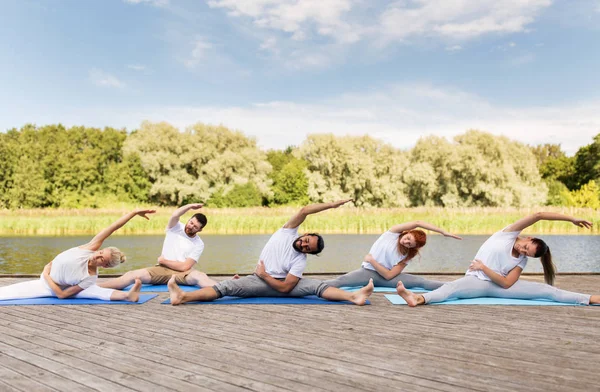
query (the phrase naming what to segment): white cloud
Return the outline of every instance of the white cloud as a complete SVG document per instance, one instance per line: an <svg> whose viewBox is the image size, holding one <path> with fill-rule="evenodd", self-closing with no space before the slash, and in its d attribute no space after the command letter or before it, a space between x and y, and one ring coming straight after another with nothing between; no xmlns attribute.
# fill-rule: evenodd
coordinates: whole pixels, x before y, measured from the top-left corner
<svg viewBox="0 0 600 392"><path fill-rule="evenodd" d="M421 136L436 135L450 138L469 129L479 129L529 144L560 143L567 153L574 154L579 147L591 143L593 137L600 132L600 100L596 100L563 106L529 107L506 107L493 105L480 96L449 87L442 88L428 84L395 85L380 92L367 92L338 96L310 104L290 102L265 102L246 107L224 106L182 107L167 106L159 107L145 107L136 109L117 107L75 110L65 109L65 113L37 114L38 118L27 117L24 121L43 123L59 121L68 125L81 123L92 126L138 127L142 120L167 121L181 128L200 122L225 125L255 137L263 148L284 148L288 145L298 145L311 133L333 133L337 135L363 135L367 134L390 143L399 148L411 148Z"/></svg>
<svg viewBox="0 0 600 392"><path fill-rule="evenodd" d="M509 61L509 64L516 67L519 66L531 63L536 60L535 59L535 55L532 53L525 53L513 58Z"/></svg>
<svg viewBox="0 0 600 392"><path fill-rule="evenodd" d="M105 87L124 88L126 85L116 77L99 69L94 68L89 71L89 77L93 84L101 87Z"/></svg>
<svg viewBox="0 0 600 392"><path fill-rule="evenodd" d="M212 48L212 44L208 42L202 37L197 37L192 43L192 49L190 54L188 58L183 61L184 65L189 68L195 68L203 59L207 51Z"/></svg>
<svg viewBox="0 0 600 392"><path fill-rule="evenodd" d="M144 71L146 70L146 66L137 64L130 64L126 66L128 67L127 68L131 69L135 71Z"/></svg>
<svg viewBox="0 0 600 392"><path fill-rule="evenodd" d="M452 46L447 46L445 49L446 51L453 52L459 51L463 49L461 45L450 45Z"/></svg>

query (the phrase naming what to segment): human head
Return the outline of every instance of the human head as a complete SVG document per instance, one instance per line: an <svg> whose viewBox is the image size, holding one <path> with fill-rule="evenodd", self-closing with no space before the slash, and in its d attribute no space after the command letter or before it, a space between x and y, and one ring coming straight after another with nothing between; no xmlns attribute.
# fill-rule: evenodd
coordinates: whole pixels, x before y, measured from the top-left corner
<svg viewBox="0 0 600 392"><path fill-rule="evenodd" d="M297 252L311 254L316 255L320 253L324 248L324 241L321 235L314 233L307 233L295 239L292 245Z"/></svg>
<svg viewBox="0 0 600 392"><path fill-rule="evenodd" d="M188 236L193 237L205 227L207 223L207 219L205 215L201 213L197 213L190 218L186 224L185 228L185 232Z"/></svg>
<svg viewBox="0 0 600 392"><path fill-rule="evenodd" d="M403 261L408 261L415 257L419 253L419 249L425 246L427 237L425 232L421 230L411 230L402 232L399 236L397 248L399 253L406 256Z"/></svg>
<svg viewBox="0 0 600 392"><path fill-rule="evenodd" d="M114 247L108 247L94 252L92 258L94 261L95 265L104 268L112 268L126 261L126 256L118 248Z"/></svg>

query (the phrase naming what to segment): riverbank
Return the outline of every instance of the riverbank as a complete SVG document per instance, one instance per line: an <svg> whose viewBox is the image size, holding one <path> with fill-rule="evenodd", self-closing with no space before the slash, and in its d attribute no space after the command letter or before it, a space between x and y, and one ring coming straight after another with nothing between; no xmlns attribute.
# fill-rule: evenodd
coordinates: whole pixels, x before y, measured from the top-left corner
<svg viewBox="0 0 600 392"><path fill-rule="evenodd" d="M388 209L343 207L311 216L302 226L302 230L308 232L315 231L328 234L379 234L395 224L415 220L424 220L456 234L490 234L526 215L539 211L552 211L591 220L594 225L592 230L581 229L567 222L546 221L537 223L528 232L540 234L599 234L600 211L591 209L546 207L522 209L512 208L402 208ZM54 209L35 209L31 210L0 210L0 235L88 235L96 233L111 223L128 210L124 209L86 209L76 210ZM298 209L293 207L280 207L278 208L253 208L227 209L206 208L201 211L208 217L208 224L203 234L270 234L282 226ZM124 235L141 234L162 234L172 211L172 207L158 209L156 214L149 221L139 218L134 219L116 233Z"/></svg>

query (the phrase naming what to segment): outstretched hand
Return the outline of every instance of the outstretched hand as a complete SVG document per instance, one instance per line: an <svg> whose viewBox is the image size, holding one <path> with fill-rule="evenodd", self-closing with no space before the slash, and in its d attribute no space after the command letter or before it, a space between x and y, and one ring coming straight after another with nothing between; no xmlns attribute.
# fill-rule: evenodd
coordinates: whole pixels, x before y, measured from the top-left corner
<svg viewBox="0 0 600 392"><path fill-rule="evenodd" d="M340 200L332 203L333 205L332 209L333 208L338 208L338 207L343 205L351 201L353 201L353 199L346 199L344 200Z"/></svg>
<svg viewBox="0 0 600 392"><path fill-rule="evenodd" d="M592 225L593 224L589 221L581 219L575 219L571 222L575 225L579 227L583 227L589 229L591 229Z"/></svg>
<svg viewBox="0 0 600 392"><path fill-rule="evenodd" d="M458 240L462 240L462 237L446 232L442 232L443 236L453 238Z"/></svg>
<svg viewBox="0 0 600 392"><path fill-rule="evenodd" d="M194 204L189 204L190 209L195 210L199 209L203 207L203 203L192 203Z"/></svg>
<svg viewBox="0 0 600 392"><path fill-rule="evenodd" d="M148 214L152 214L156 212L156 210L154 209L137 209L135 212L136 214L148 220L149 220L149 217L145 216Z"/></svg>

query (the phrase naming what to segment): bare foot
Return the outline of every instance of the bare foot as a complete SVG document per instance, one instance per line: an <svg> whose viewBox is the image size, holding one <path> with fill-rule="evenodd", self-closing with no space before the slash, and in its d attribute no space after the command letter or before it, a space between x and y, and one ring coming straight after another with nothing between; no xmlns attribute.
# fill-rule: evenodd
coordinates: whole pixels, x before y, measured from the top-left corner
<svg viewBox="0 0 600 392"><path fill-rule="evenodd" d="M127 300L133 302L138 302L139 298L139 294L142 284L141 280L136 278L134 284L131 288L127 293Z"/></svg>
<svg viewBox="0 0 600 392"><path fill-rule="evenodd" d="M170 295L170 301L172 305L177 305L181 304L185 294L179 287L176 283L175 280L175 275L173 275L169 280L167 284Z"/></svg>
<svg viewBox="0 0 600 392"><path fill-rule="evenodd" d="M403 298L410 307L416 307L418 304L418 302L415 294L410 291L406 289L401 281L399 281L396 288L397 289L397 293Z"/></svg>
<svg viewBox="0 0 600 392"><path fill-rule="evenodd" d="M368 284L352 294L350 301L359 306L365 305L367 298L373 293L374 287L373 281L374 280L370 279Z"/></svg>
<svg viewBox="0 0 600 392"><path fill-rule="evenodd" d="M235 280L240 279L240 276L237 274L235 274L232 278L232 280Z"/></svg>

